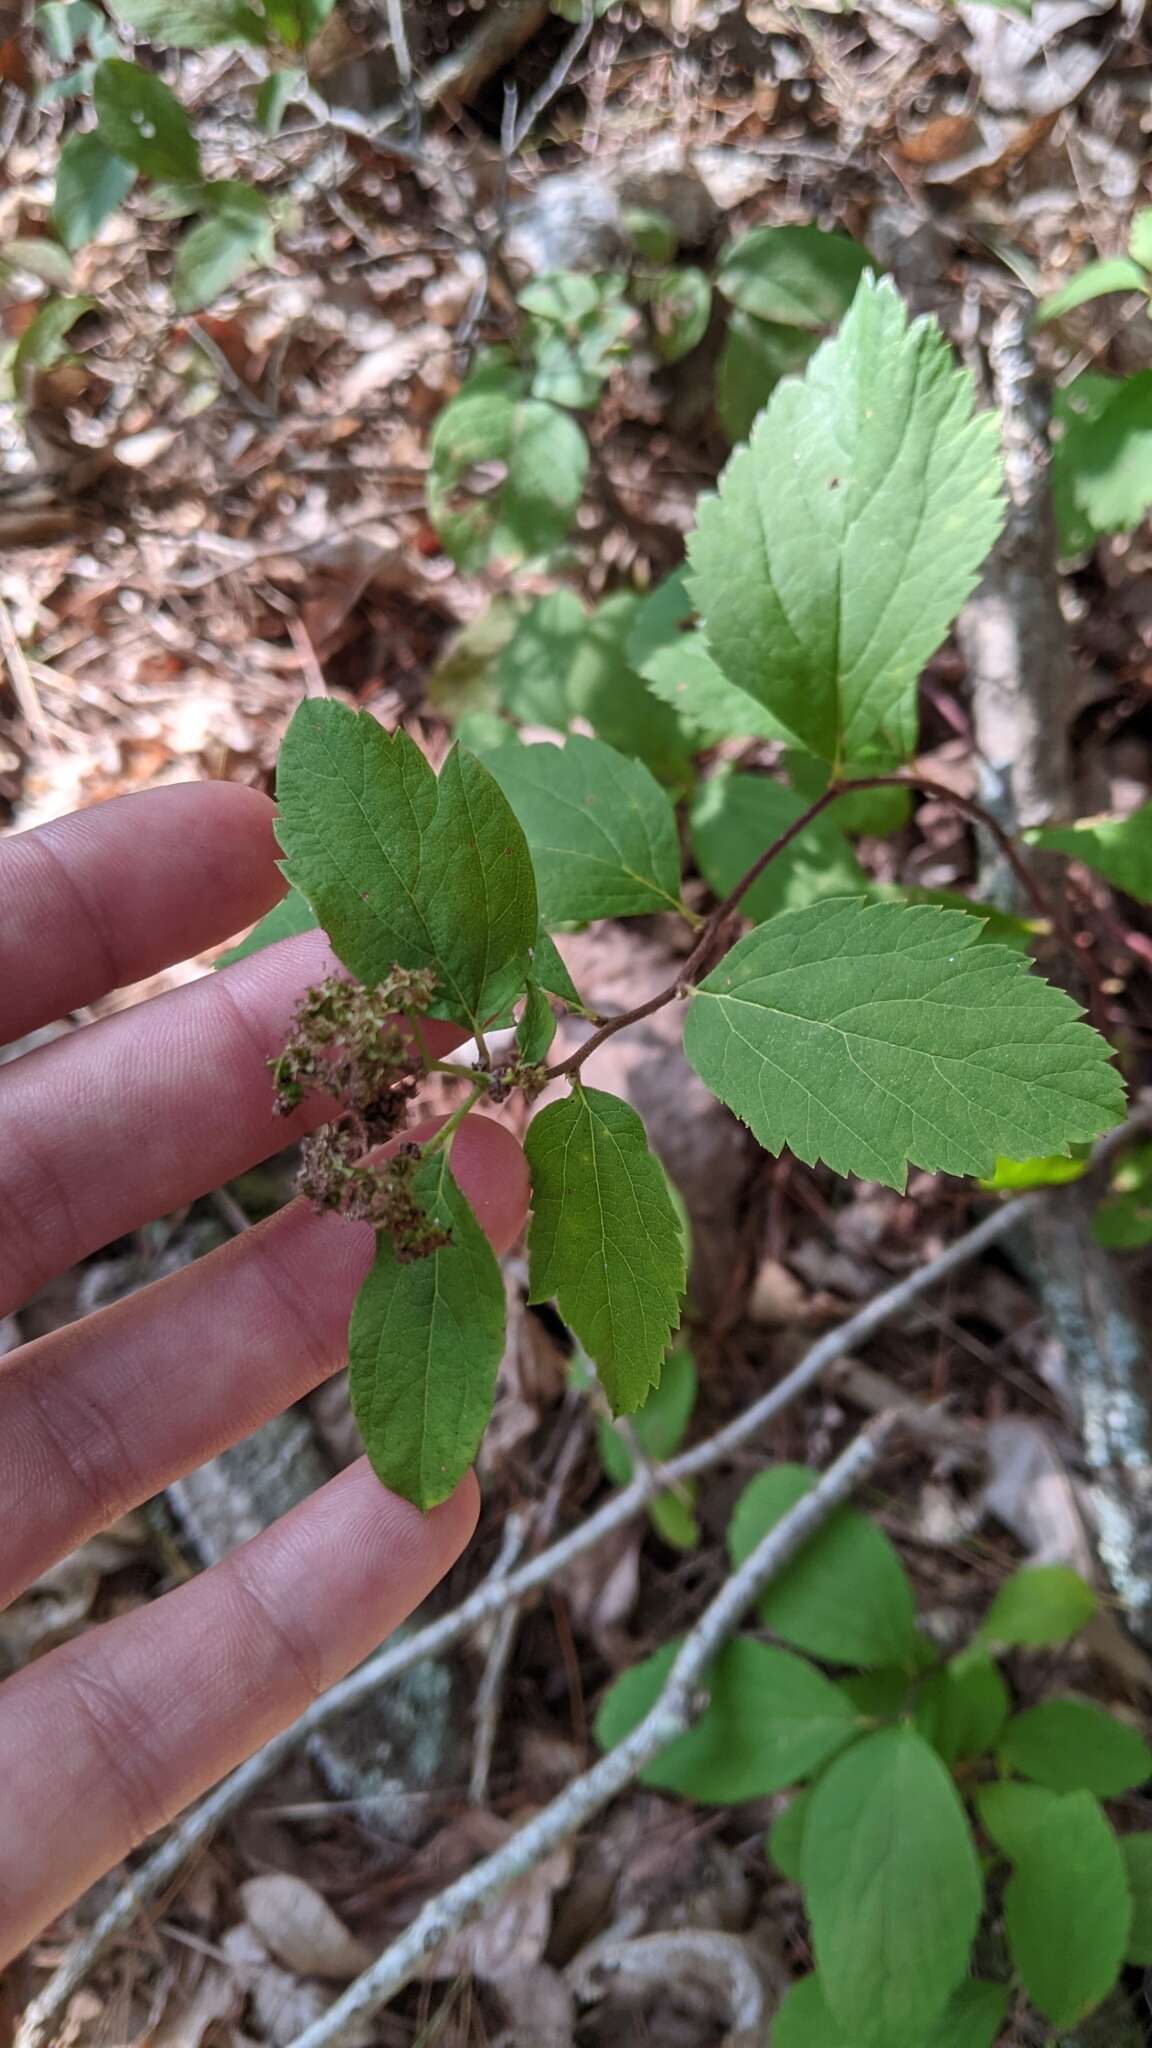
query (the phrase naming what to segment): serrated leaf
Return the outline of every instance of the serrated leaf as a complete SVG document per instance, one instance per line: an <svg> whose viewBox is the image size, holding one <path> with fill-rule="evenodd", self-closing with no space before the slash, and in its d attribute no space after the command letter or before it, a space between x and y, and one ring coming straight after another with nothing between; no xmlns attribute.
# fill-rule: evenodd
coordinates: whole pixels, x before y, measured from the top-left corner
<svg viewBox="0 0 1152 2048"><path fill-rule="evenodd" d="M73 253L93 238L105 220L116 210L133 186L137 174L133 167L111 153L96 132L69 135L59 151L51 220L66 249Z"/></svg>
<svg viewBox="0 0 1152 2048"><path fill-rule="evenodd" d="M623 298L623 275L615 273L594 277L582 272L556 271L533 280L518 295L519 306L529 314L528 339L534 361L532 388L534 396L567 408L580 409L594 406L637 316Z"/></svg>
<svg viewBox="0 0 1152 2048"><path fill-rule="evenodd" d="M523 1012L516 1029L516 1043L519 1056L525 1062L534 1065L544 1061L555 1035L556 1019L546 994L534 981L528 980Z"/></svg>
<svg viewBox="0 0 1152 2048"><path fill-rule="evenodd" d="M641 1774L642 1783L707 1803L737 1804L783 1788L814 1772L852 1738L857 1723L845 1696L802 1659L739 1636L726 1645L704 1680L709 1705L694 1727L663 1751ZM607 1691L596 1718L596 1736L602 1748L613 1748L638 1724L659 1696L680 1645L675 1641L621 1675Z"/></svg>
<svg viewBox="0 0 1152 2048"><path fill-rule="evenodd" d="M640 600L630 594L620 593L603 602L585 622L569 675L568 694L572 710L587 721L598 738L624 755L643 761L658 781L679 791L691 784L693 744L672 709L649 690L640 674L631 664L625 650Z"/></svg>
<svg viewBox="0 0 1152 2048"><path fill-rule="evenodd" d="M773 1822L766 1840L767 1853L777 1869L794 1883L800 1884L802 1876L802 1842L809 1792L801 1791L794 1796Z"/></svg>
<svg viewBox="0 0 1152 2048"><path fill-rule="evenodd" d="M174 303L182 311L195 311L210 305L255 263L269 263L272 253L272 220L267 201L254 189L236 181L220 181L205 187L205 199L212 212L183 239L176 253L171 286Z"/></svg>
<svg viewBox="0 0 1152 2048"><path fill-rule="evenodd" d="M1082 1791L1059 1800L1019 1842L1014 1871L1004 1893L1004 1917L1011 1953L1032 2003L1057 2028L1073 2027L1108 1994L1119 1974L1129 1935L1132 1907L1121 1848L1095 1800Z"/></svg>
<svg viewBox="0 0 1152 2048"><path fill-rule="evenodd" d="M307 74L300 69L289 68L272 71L262 82L256 95L255 108L257 121L263 132L275 138L280 132L287 108L307 81Z"/></svg>
<svg viewBox="0 0 1152 2048"><path fill-rule="evenodd" d="M1018 1860L1026 1838L1059 1801L1060 1795L1038 1786L1009 1781L1002 1781L978 1787L975 1794L975 1804L981 1823L989 1837L1012 1863Z"/></svg>
<svg viewBox="0 0 1152 2048"><path fill-rule="evenodd" d="M117 19L160 48L195 50L234 43L265 43L268 34L262 18L241 0L112 0L112 11Z"/></svg>
<svg viewBox="0 0 1152 2048"><path fill-rule="evenodd" d="M562 587L536 600L526 611L492 667L492 686L501 705L518 723L543 725L566 733L573 717L569 683L588 624L583 605L573 591Z"/></svg>
<svg viewBox="0 0 1152 2048"><path fill-rule="evenodd" d="M660 1378L630 1420L635 1439L646 1458L660 1465L674 1455L683 1441L696 1402L697 1376L691 1352L683 1344L673 1349L663 1363ZM615 1485L625 1485L634 1471L632 1451L619 1429L605 1419L598 1427L598 1443L605 1474Z"/></svg>
<svg viewBox="0 0 1152 2048"><path fill-rule="evenodd" d="M783 378L801 373L817 347L817 335L800 329L758 319L752 314L736 310L732 313L717 368L717 413L729 442L745 441L756 420Z"/></svg>
<svg viewBox="0 0 1152 2048"><path fill-rule="evenodd" d="M92 87L100 137L109 151L152 179L196 183L200 177L200 153L182 106L162 80L140 67L117 58L107 58L96 67Z"/></svg>
<svg viewBox="0 0 1152 2048"><path fill-rule="evenodd" d="M1055 395L1054 416L1064 431L1053 447L1051 474L1053 499L1063 552L1078 553L1104 534L1135 530L1152 506L1152 371L1140 371L1122 381L1088 373Z"/></svg>
<svg viewBox="0 0 1152 2048"><path fill-rule="evenodd" d="M247 936L220 956L214 964L217 969L222 969L285 938L316 929L317 919L309 903L297 889L291 887L278 904L260 920Z"/></svg>
<svg viewBox="0 0 1152 2048"><path fill-rule="evenodd" d="M1084 304L1115 292L1147 291L1149 282L1137 262L1124 256L1091 262L1060 288L1040 300L1034 317L1036 324L1044 324L1060 318Z"/></svg>
<svg viewBox="0 0 1152 2048"><path fill-rule="evenodd" d="M851 1510L842 1510L818 1531L764 1593L757 1608L763 1624L782 1639L828 1662L866 1666L910 1663L915 1649L915 1605L913 1593L891 1544L873 1521ZM728 1529L728 1551L734 1567L742 1563L771 1528L812 1489L818 1475L801 1466L781 1463L753 1477L740 1496Z"/></svg>
<svg viewBox="0 0 1152 2048"><path fill-rule="evenodd" d="M1152 1832L1139 1832L1120 1837L1120 1843L1132 1905L1132 1918L1125 1952L1127 1961L1147 1967L1152 1964Z"/></svg>
<svg viewBox="0 0 1152 2048"><path fill-rule="evenodd" d="M528 1236L530 1302L555 1299L560 1312L594 1361L614 1413L634 1412L657 1381L672 1332L678 1322L686 1275L684 1238L661 1165L649 1149L643 1123L629 1105L608 1093L576 1086L568 1097L540 1111L529 1126L525 1142L532 1184L533 1213Z"/></svg>
<svg viewBox="0 0 1152 2048"><path fill-rule="evenodd" d="M511 560L548 553L564 538L581 497L588 460L587 444L579 427L563 410L527 395L525 376L505 363L489 360L476 369L437 418L429 442L428 506L431 520L447 553L465 570L479 569L492 557Z"/></svg>
<svg viewBox="0 0 1152 2048"><path fill-rule="evenodd" d="M731 737L781 739L784 729L750 696L727 681L711 657L702 630L684 631L696 610L685 588L683 571L676 571L635 606L626 643L627 659L645 681L651 693L676 712L680 726L707 746Z"/></svg>
<svg viewBox="0 0 1152 2048"><path fill-rule="evenodd" d="M282 745L277 772L278 833L288 878L308 900L345 965L368 986L384 980L393 966L437 968L440 991L430 1013L479 1027L522 990L539 922L529 849L509 807L484 765L457 748L449 755L438 780L418 747L401 731L390 737L370 714L355 714L332 700L312 699L298 707Z"/></svg>
<svg viewBox="0 0 1152 2048"><path fill-rule="evenodd" d="M95 300L82 295L48 300L40 309L22 335L13 359L13 374L17 382L26 370L51 368L69 353L66 338L77 323L95 307Z"/></svg>
<svg viewBox="0 0 1152 2048"><path fill-rule="evenodd" d="M1092 1702L1061 1698L1048 1700L1015 1716L1006 1726L999 1745L1001 1763L1055 1792L1088 1791L1104 1799L1143 1785L1152 1774L1152 1753L1137 1732Z"/></svg>
<svg viewBox="0 0 1152 2048"><path fill-rule="evenodd" d="M1027 834L1028 843L1044 851L1060 853L1089 867L1117 888L1143 902L1152 902L1152 801L1124 817L1099 817L1082 820L1068 826L1039 828Z"/></svg>
<svg viewBox="0 0 1152 2048"><path fill-rule="evenodd" d="M356 1299L349 1331L349 1389L353 1411L372 1467L384 1485L425 1511L449 1497L474 1456L490 1412L504 1339L505 1295L499 1268L490 1246L451 1173L446 1151L421 1162L413 1181L413 1192L436 1222L452 1229L451 1243L426 1256L399 1262L387 1234L379 1235L375 1262Z"/></svg>
<svg viewBox="0 0 1152 2048"><path fill-rule="evenodd" d="M965 1972L983 1901L983 1884L963 1808L949 1774L933 1750L912 1729L897 1726L864 1738L829 1766L812 1790L803 1833L803 1880L816 1960L829 2009L857 2042L890 2048L917 2048L942 2017Z"/></svg>
<svg viewBox="0 0 1152 2048"><path fill-rule="evenodd" d="M824 815L844 833L887 836L903 828L912 813L912 791L908 788L891 787L850 793L835 800ZM784 756L781 765L788 781L796 792L810 802L823 793L829 781L829 767L814 756L789 749ZM867 760L845 763L842 779L848 781L874 774L888 774L900 766L892 755L878 754Z"/></svg>
<svg viewBox="0 0 1152 2048"><path fill-rule="evenodd" d="M938 326L924 318L912 322L891 285L864 282L836 338L819 348L802 381L788 379L775 390L747 448L738 450L721 476L718 495L702 500L690 545L689 589L704 618L711 651L724 673L778 716L800 746L836 766L882 745L904 759L916 745L917 677L971 590L1002 522L996 419L974 411L970 378L956 366Z"/></svg>
<svg viewBox="0 0 1152 2048"><path fill-rule="evenodd" d="M784 913L741 939L692 997L685 1026L685 1052L698 1074L774 1154L789 1146L799 1159L903 1189L907 1163L952 1174L989 1174L997 1156L1029 1157L1090 1138L1120 1119L1125 1094L1105 1041L1083 1022L1072 1000L1028 971L1026 959L1001 947L975 945L975 921L958 912L847 899Z"/></svg>
<svg viewBox="0 0 1152 2048"><path fill-rule="evenodd" d="M1133 217L1128 238L1128 255L1145 271L1152 271L1152 207L1137 209Z"/></svg>
<svg viewBox="0 0 1152 2048"><path fill-rule="evenodd" d="M711 285L706 274L694 266L679 266L641 275L635 287L638 301L647 307L656 354L666 365L679 361L698 345L708 326L711 307Z"/></svg>
<svg viewBox="0 0 1152 2048"><path fill-rule="evenodd" d="M1081 1630L1096 1612L1098 1603L1092 1587L1077 1573L1062 1565L1023 1567L1003 1582L979 1628L977 1640L1002 1647L1015 1646L1040 1647L1061 1645Z"/></svg>
<svg viewBox="0 0 1152 2048"><path fill-rule="evenodd" d="M716 896L724 899L765 848L806 812L806 800L771 778L722 769L701 784L690 812L691 843L700 872ZM758 923L783 910L797 910L825 897L858 894L868 881L838 826L822 813L764 871L745 896L740 909Z"/></svg>
<svg viewBox="0 0 1152 2048"><path fill-rule="evenodd" d="M717 288L734 306L765 321L817 333L838 322L847 311L870 261L868 252L849 237L812 226L754 228L731 244L722 256L717 275Z"/></svg>
<svg viewBox="0 0 1152 2048"><path fill-rule="evenodd" d="M485 764L501 787L526 836L535 869L541 917L546 925L578 924L594 918L645 914L678 907L680 856L675 817L670 801L642 763L626 758L600 742L573 737L562 748L546 744L500 748L485 757Z"/></svg>
<svg viewBox="0 0 1152 2048"><path fill-rule="evenodd" d="M1003 1679L990 1659L966 1657L926 1676L919 1687L914 1714L915 1725L948 1765L981 1755L992 1748L1011 1711L1011 1700Z"/></svg>

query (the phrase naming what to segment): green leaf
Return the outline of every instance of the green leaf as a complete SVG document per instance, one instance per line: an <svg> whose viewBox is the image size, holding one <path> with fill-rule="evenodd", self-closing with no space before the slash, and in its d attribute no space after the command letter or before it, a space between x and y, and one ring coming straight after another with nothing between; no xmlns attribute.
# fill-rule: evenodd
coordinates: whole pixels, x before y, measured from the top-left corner
<svg viewBox="0 0 1152 2048"><path fill-rule="evenodd" d="M316 929L317 919L305 897L296 888L291 888L278 904L262 918L247 936L220 956L214 964L217 969L226 967L285 938Z"/></svg>
<svg viewBox="0 0 1152 2048"><path fill-rule="evenodd" d="M701 1531L694 1512L696 1493L695 1480L681 1481L677 1487L656 1495L648 1502L647 1513L649 1521L656 1532L669 1547L686 1552L696 1549L701 1541Z"/></svg>
<svg viewBox="0 0 1152 2048"><path fill-rule="evenodd" d="M1011 1703L1006 1684L990 1659L963 1658L938 1671L928 1674L919 1689L914 1716L916 1726L948 1765L983 1754L992 1748L1010 1713Z"/></svg>
<svg viewBox="0 0 1152 2048"><path fill-rule="evenodd" d="M1128 254L1144 271L1152 271L1152 206L1136 210L1133 217L1129 233ZM1145 288L1149 280L1145 280Z"/></svg>
<svg viewBox="0 0 1152 2048"><path fill-rule="evenodd" d="M662 1367L660 1377L632 1418L632 1430L643 1453L652 1463L661 1464L673 1456L683 1441L696 1402L697 1378L691 1351L680 1345L670 1352ZM605 1419L597 1428L601 1461L606 1475L615 1485L626 1485L634 1470L632 1452L619 1430Z"/></svg>
<svg viewBox="0 0 1152 2048"><path fill-rule="evenodd" d="M74 269L67 253L52 237L44 235L8 239L0 253L0 277L6 279L13 271L26 273L65 293L70 289Z"/></svg>
<svg viewBox="0 0 1152 2048"><path fill-rule="evenodd" d="M1009 1994L1006 1986L973 1980L960 1988L937 2026L915 2048L992 2048L1008 2010ZM770 2048L856 2048L857 2034L843 2030L829 2010L817 1974L793 1983L774 2020Z"/></svg>
<svg viewBox="0 0 1152 2048"><path fill-rule="evenodd" d="M547 996L535 982L528 980L524 1011L517 1026L516 1041L519 1058L530 1064L538 1064L544 1060L555 1036L556 1020Z"/></svg>
<svg viewBox="0 0 1152 2048"><path fill-rule="evenodd" d="M981 1179L980 1186L990 1192L1015 1192L1039 1187L1070 1184L1083 1177L1088 1163L1085 1157L1064 1157L1051 1155L1023 1160L998 1159L992 1174Z"/></svg>
<svg viewBox="0 0 1152 2048"><path fill-rule="evenodd" d="M576 1085L568 1097L542 1110L529 1125L525 1143L533 1190L533 1214L529 1232L529 1301L556 1300L559 1310L594 1361L614 1414L638 1409L657 1380L672 1331L678 1323L686 1275L684 1238L660 1162L649 1150L643 1122L631 1107L615 1096Z"/></svg>
<svg viewBox="0 0 1152 2048"><path fill-rule="evenodd" d="M262 82L256 95L255 110L258 124L265 134L274 137L279 135L287 108L307 82L307 74L299 68L273 70Z"/></svg>
<svg viewBox="0 0 1152 2048"><path fill-rule="evenodd" d="M1081 1630L1097 1611L1097 1598L1091 1586L1077 1573L1062 1565L1023 1567L1002 1583L978 1631L978 1641L1002 1647L1013 1646L1041 1647L1061 1645Z"/></svg>
<svg viewBox="0 0 1152 2048"><path fill-rule="evenodd" d="M674 812L666 795L641 763L627 759L601 743L577 737L563 745L507 746L486 756L485 765L501 787L526 836L536 873L541 919L551 926L679 908L680 852Z"/></svg>
<svg viewBox="0 0 1152 2048"><path fill-rule="evenodd" d="M571 722L570 680L588 624L580 599L570 590L562 587L536 600L522 617L491 671L493 687L501 705L519 723L544 725L565 733Z"/></svg>
<svg viewBox="0 0 1152 2048"><path fill-rule="evenodd" d="M1098 2004L1115 1984L1124 1958L1132 1916L1124 1860L1120 1846L1095 1800L1083 1791L1060 1800L1024 1836L1004 1897L1004 1919L1011 1952L1031 2001L1056 2028L1073 2027Z"/></svg>
<svg viewBox="0 0 1152 2048"><path fill-rule="evenodd" d="M1137 1732L1091 1702L1060 1698L1048 1700L1015 1716L1004 1730L999 1749L1001 1764L1056 1792L1088 1791L1106 1799L1144 1784L1152 1774L1152 1753Z"/></svg>
<svg viewBox="0 0 1152 2048"><path fill-rule="evenodd" d="M51 368L69 353L65 338L81 318L95 308L95 301L82 295L47 300L22 335L13 359L13 373L17 381L26 370Z"/></svg>
<svg viewBox="0 0 1152 2048"><path fill-rule="evenodd" d="M816 332L837 323L847 311L871 260L866 250L846 236L811 226L757 228L735 240L723 254L717 273L717 288L734 306L765 321Z"/></svg>
<svg viewBox="0 0 1152 2048"><path fill-rule="evenodd" d="M748 447L737 451L721 477L718 496L702 499L690 546L690 592L703 615L712 653L728 678L764 703L804 748L835 766L881 745L902 759L915 748L918 675L973 587L1002 520L996 419L988 412L974 414L970 377L956 366L938 326L924 318L913 322L890 284L864 283L836 338L820 347L802 381L788 380L776 389Z"/></svg>
<svg viewBox="0 0 1152 2048"><path fill-rule="evenodd" d="M269 25L289 49L299 50L305 48L319 33L332 12L335 0L263 0L265 14Z"/></svg>
<svg viewBox="0 0 1152 2048"><path fill-rule="evenodd" d="M1124 1860L1128 1886L1132 1901L1132 1919L1125 1952L1127 1961L1147 1967L1152 1964L1152 1832L1140 1832L1120 1837L1120 1847Z"/></svg>
<svg viewBox="0 0 1152 2048"><path fill-rule="evenodd" d="M171 0L111 0L114 17L161 50L176 49L196 50L235 43L263 43L268 39L265 24L259 14L239 0Z"/></svg>
<svg viewBox="0 0 1152 2048"><path fill-rule="evenodd" d="M448 1498L473 1459L490 1412L504 1339L505 1297L498 1261L452 1175L445 1150L421 1162L413 1181L413 1192L436 1222L452 1229L450 1244L428 1255L400 1262L386 1233L379 1234L375 1262L358 1295L349 1328L349 1387L353 1411L372 1467L384 1485L425 1511Z"/></svg>
<svg viewBox="0 0 1152 2048"><path fill-rule="evenodd" d="M698 345L707 330L711 307L711 286L706 274L697 267L684 266L648 273L637 280L636 293L638 301L647 306L656 355L668 365L679 361Z"/></svg>
<svg viewBox="0 0 1152 2048"><path fill-rule="evenodd" d="M663 265L671 263L679 246L679 236L674 222L666 213L654 208L633 206L625 206L622 211L623 226L636 254L646 262Z"/></svg>
<svg viewBox="0 0 1152 2048"><path fill-rule="evenodd" d="M693 1728L663 1751L641 1774L642 1783L707 1803L738 1804L783 1788L814 1772L852 1738L856 1724L850 1702L813 1667L788 1653L739 1636L727 1644L703 1681L709 1704ZM680 1645L675 1641L620 1676L606 1693L596 1719L596 1738L605 1750L615 1746L640 1722L661 1692Z"/></svg>
<svg viewBox="0 0 1152 2048"><path fill-rule="evenodd" d="M1058 319L1082 305L1106 295L1118 292L1147 291L1149 281L1138 264L1125 256L1092 262L1060 288L1040 300L1034 322L1039 325Z"/></svg>
<svg viewBox="0 0 1152 2048"><path fill-rule="evenodd" d="M97 66L92 83L100 138L109 151L153 179L195 183L200 179L199 150L180 102L158 77L124 60L109 57Z"/></svg>
<svg viewBox="0 0 1152 2048"><path fill-rule="evenodd" d="M857 2042L890 2048L917 2048L940 2019L965 1972L982 1907L983 1885L964 1811L949 1774L933 1750L912 1729L898 1726L869 1735L832 1763L813 1787L804 1828L803 1878L816 1962L830 2010Z"/></svg>
<svg viewBox="0 0 1152 2048"><path fill-rule="evenodd" d="M838 1681L860 1715L869 1720L889 1720L906 1711L913 1681L916 1674L908 1662L901 1666L884 1666L856 1673Z"/></svg>
<svg viewBox="0 0 1152 2048"><path fill-rule="evenodd" d="M503 362L489 360L478 367L436 419L429 445L428 503L431 520L447 553L465 570L476 570L493 557L512 560L549 553L565 536L580 499L588 461L587 444L579 427L566 413L541 400L527 396L525 377ZM468 489L476 471L489 471L478 479L476 491Z"/></svg>
<svg viewBox="0 0 1152 2048"><path fill-rule="evenodd" d="M52 209L52 223L66 249L72 253L90 241L131 190L137 174L132 166L111 153L96 132L69 135L60 149Z"/></svg>
<svg viewBox="0 0 1152 2048"><path fill-rule="evenodd" d="M817 347L816 335L800 329L758 319L752 313L733 311L717 367L717 410L723 430L731 443L746 440L758 416L783 378L801 373Z"/></svg>
<svg viewBox="0 0 1152 2048"><path fill-rule="evenodd" d="M87 4L87 0L45 0L45 4L36 7L33 18L36 29L42 38L48 54L58 63L72 63L81 45L88 41L92 35L99 34L102 18L96 9Z"/></svg>
<svg viewBox="0 0 1152 2048"><path fill-rule="evenodd" d="M724 898L764 850L808 808L804 799L766 776L743 774L722 768L699 787L690 815L691 842L699 870L716 897ZM742 900L742 913L759 922L781 911L801 909L821 898L859 893L868 881L838 827L821 814L767 867Z"/></svg>
<svg viewBox="0 0 1152 2048"><path fill-rule="evenodd" d="M550 936L541 928L534 941L531 964L532 977L538 986L577 1013L584 1007L566 966Z"/></svg>
<svg viewBox="0 0 1152 2048"><path fill-rule="evenodd" d="M824 816L844 833L886 836L902 829L912 814L912 792L907 788L878 788L843 796L830 805ZM828 766L814 756L790 749L780 763L788 780L798 794L810 802L823 793L830 779ZM893 755L879 754L869 759L845 764L842 775L845 781L873 774L891 773L901 765Z"/></svg>
<svg viewBox="0 0 1152 2048"><path fill-rule="evenodd" d="M596 278L582 272L558 271L535 279L520 292L517 303L529 314L528 338L535 364L532 382L533 395L564 407L579 409L594 406L629 333L636 323L636 313L623 300L623 277L617 273Z"/></svg>
<svg viewBox="0 0 1152 2048"><path fill-rule="evenodd" d="M908 1161L932 1171L986 1176L998 1155L1027 1157L1091 1138L1121 1117L1125 1092L1105 1041L1081 1021L1071 999L1029 972L1025 958L1000 947L974 945L976 922L961 913L848 899L783 914L744 937L694 993L685 1023L685 1052L699 1075L752 1129L760 1143L775 1154L788 1145L799 1159L903 1189Z"/></svg>
<svg viewBox="0 0 1152 2048"><path fill-rule="evenodd" d="M683 631L694 615L694 606L686 591L683 571L678 570L637 603L632 616L625 649L629 662L642 676L653 694L675 711L682 730L697 734L708 745L730 737L780 739L785 731L753 698L727 681L712 659L701 630Z"/></svg>
<svg viewBox="0 0 1152 2048"><path fill-rule="evenodd" d="M1026 834L1028 843L1045 851L1061 853L1100 874L1115 887L1141 901L1152 902L1152 802L1147 803L1123 818L1099 817L1082 820L1069 826L1040 828Z"/></svg>
<svg viewBox="0 0 1152 2048"><path fill-rule="evenodd" d="M803 1790L792 1797L781 1813L777 1815L766 1839L767 1853L780 1872L794 1883L800 1884L802 1880L802 1846L805 1820L810 1793Z"/></svg>
<svg viewBox="0 0 1152 2048"><path fill-rule="evenodd" d="M604 601L584 624L569 678L568 693L572 710L588 722L599 739L622 754L642 760L659 782L678 790L691 784L694 745L672 709L652 693L627 657L626 649L640 600L623 592Z"/></svg>
<svg viewBox="0 0 1152 2048"><path fill-rule="evenodd" d="M910 1663L915 1650L915 1604L912 1592L892 1545L873 1521L850 1510L842 1510L819 1530L763 1594L757 1610L765 1626L791 1644L829 1662L867 1666ZM816 1483L816 1474L795 1464L778 1464L755 1476L740 1495L728 1529L728 1550L734 1567L742 1563L765 1535Z"/></svg>
<svg viewBox="0 0 1152 2048"><path fill-rule="evenodd" d="M1053 448L1051 473L1054 503L1062 548L1067 553L1080 552L1104 534L1135 530L1152 506L1152 370L1144 370L1121 381L1087 373L1055 397L1054 416L1064 430Z"/></svg>
<svg viewBox="0 0 1152 2048"><path fill-rule="evenodd" d="M1096 1205L1092 1220L1092 1235L1097 1243L1109 1250L1139 1249L1152 1240L1152 1145L1133 1146L1112 1172L1112 1193Z"/></svg>
<svg viewBox="0 0 1152 2048"><path fill-rule="evenodd" d="M1059 1795L1034 1785L1005 1781L978 1787L975 1796L976 1808L985 1831L993 1842L1013 1864L1018 1861L1028 1836L1059 1802Z"/></svg>
<svg viewBox="0 0 1152 2048"><path fill-rule="evenodd" d="M496 783L477 759L454 748L437 779L418 747L401 731L390 737L369 713L355 714L332 700L312 699L298 707L281 748L277 776L278 834L289 880L305 895L346 966L368 986L384 980L393 967L436 967L441 991L431 1013L479 1027L521 991L538 927L531 859L522 834Z"/></svg>
<svg viewBox="0 0 1152 2048"><path fill-rule="evenodd" d="M204 188L213 212L187 235L178 248L172 275L172 298L180 311L196 311L212 303L255 263L269 263L272 253L272 223L267 201L254 189L236 181L221 181Z"/></svg>

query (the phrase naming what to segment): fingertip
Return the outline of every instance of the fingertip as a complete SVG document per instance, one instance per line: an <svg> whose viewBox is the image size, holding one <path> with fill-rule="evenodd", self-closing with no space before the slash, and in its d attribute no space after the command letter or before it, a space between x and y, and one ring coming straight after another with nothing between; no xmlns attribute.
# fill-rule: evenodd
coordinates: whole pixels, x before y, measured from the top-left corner
<svg viewBox="0 0 1152 2048"><path fill-rule="evenodd" d="M520 1142L506 1126L480 1114L469 1114L461 1124L453 1141L451 1160L453 1173L497 1256L503 1255L515 1244L523 1230L530 1204L530 1185L526 1158Z"/></svg>

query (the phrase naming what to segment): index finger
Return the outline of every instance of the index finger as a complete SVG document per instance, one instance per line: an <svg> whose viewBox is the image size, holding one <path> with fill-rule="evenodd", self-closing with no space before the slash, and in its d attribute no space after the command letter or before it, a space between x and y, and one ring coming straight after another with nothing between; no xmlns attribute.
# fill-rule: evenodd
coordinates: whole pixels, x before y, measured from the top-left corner
<svg viewBox="0 0 1152 2048"><path fill-rule="evenodd" d="M274 806L269 798L240 784L203 782L126 795L0 842L0 1045L112 991L187 958L241 930L273 906L285 892L273 830Z"/></svg>

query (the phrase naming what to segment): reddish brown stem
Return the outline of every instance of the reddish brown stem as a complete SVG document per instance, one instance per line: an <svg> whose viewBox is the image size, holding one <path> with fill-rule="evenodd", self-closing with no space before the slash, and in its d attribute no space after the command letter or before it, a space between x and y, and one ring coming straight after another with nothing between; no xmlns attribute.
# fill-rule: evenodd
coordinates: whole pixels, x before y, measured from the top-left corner
<svg viewBox="0 0 1152 2048"><path fill-rule="evenodd" d="M725 898L710 913L689 956L675 981L640 1006L605 1021L575 1052L547 1072L550 1079L576 1076L587 1059L611 1036L688 994L698 973L708 960L722 929L757 879L824 810L842 796L882 788L909 788L959 809L969 820L988 832L1018 879L1037 916L1052 926L1070 947L1075 943L1009 834L983 806L928 778L899 774L876 775L832 783L766 847Z"/></svg>

